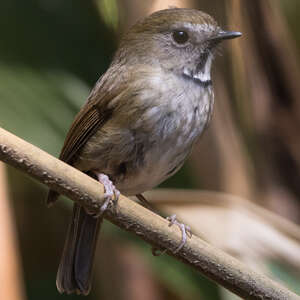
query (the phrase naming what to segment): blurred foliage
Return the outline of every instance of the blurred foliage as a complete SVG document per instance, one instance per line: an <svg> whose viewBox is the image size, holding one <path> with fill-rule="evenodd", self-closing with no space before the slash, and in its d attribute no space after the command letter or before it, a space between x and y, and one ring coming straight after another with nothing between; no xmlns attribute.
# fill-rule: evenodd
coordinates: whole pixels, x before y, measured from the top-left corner
<svg viewBox="0 0 300 300"><path fill-rule="evenodd" d="M99 76L106 68L115 48L115 42L113 32L105 26L100 17L93 1L70 0L66 1L52 0L31 0L27 1L17 0L3 0L0 4L0 29L1 39L0 50L1 60L8 62L24 64L39 69L58 69L73 73L86 82L91 85L97 80Z"/></svg>
<svg viewBox="0 0 300 300"><path fill-rule="evenodd" d="M92 86L108 66L117 44L117 30L121 27L119 7L125 7L122 16L126 18L127 9L135 10L134 1L97 0L93 1L71 0L0 0L0 7L0 126L10 131L57 157L68 128L80 107L84 102ZM11 186L11 194L14 202L20 239L20 251L22 256L28 299L59 299L66 297L73 299L78 297L59 295L55 286L55 276L69 217L69 205L60 205L49 210L45 208L43 201L46 194L46 188L10 168L9 175ZM220 293L215 285L187 267L169 257L164 256L157 258L152 257L149 247L135 237L107 223L102 230L105 239L121 249L126 243L134 244L151 267L151 271L158 282L158 290L163 291L164 299L221 299ZM204 186L209 180L201 172L211 172L204 167L196 173L193 168L197 165L196 162L186 166L163 186L186 187ZM299 45L300 41L299 18L299 0L279 1L291 28L291 33ZM226 24L225 1L202 1L195 2ZM275 273L280 277L289 276L290 286L297 288L297 281L287 271L272 264ZM86 299L95 299L100 293L103 299L109 299L110 295L105 293L105 288L98 292L95 287ZM237 115L232 118L237 120L243 116L237 107L242 103L231 103ZM109 252L109 246L102 242L98 254ZM227 61L221 66L228 72L231 62ZM252 139L246 143L250 149L256 149ZM214 171L211 179L218 183L218 172ZM203 158L212 164L218 164L218 159ZM111 256L109 261L113 266L117 257ZM95 282L104 275L96 275ZM107 268L107 276L113 276ZM119 299L126 299L126 295L122 295ZM233 88L228 94L234 95ZM125 20L126 25L133 20ZM144 6L149 8L151 1ZM244 128L238 128L242 133ZM216 170L221 166L217 165Z"/></svg>
<svg viewBox="0 0 300 300"><path fill-rule="evenodd" d="M286 286L292 290L299 295L300 293L299 279L299 275L295 273L293 269L289 268L285 265L284 265L277 261L270 261L269 263L269 267L275 279L281 282L284 282Z"/></svg>
<svg viewBox="0 0 300 300"><path fill-rule="evenodd" d="M1 63L0 68L0 93L1 97L0 124L5 128L16 134L21 136L28 141L40 147L57 156L59 149L62 144L66 129L71 123L76 113L82 104L82 100L87 97L89 90L84 82L75 77L67 73L60 71L46 71L34 69L23 65L11 64L9 65Z"/></svg>
<svg viewBox="0 0 300 300"><path fill-rule="evenodd" d="M113 0L99 0L95 2L99 5L98 6L100 11L101 17L102 17L104 22L110 27L111 27L116 30L118 27L119 23L119 19L118 6L117 1Z"/></svg>
<svg viewBox="0 0 300 300"><path fill-rule="evenodd" d="M286 20L288 24L294 39L297 45L299 45L300 43L299 19L300 6L300 2L297 0L292 0L288 1L282 0L279 3L283 11L286 16Z"/></svg>

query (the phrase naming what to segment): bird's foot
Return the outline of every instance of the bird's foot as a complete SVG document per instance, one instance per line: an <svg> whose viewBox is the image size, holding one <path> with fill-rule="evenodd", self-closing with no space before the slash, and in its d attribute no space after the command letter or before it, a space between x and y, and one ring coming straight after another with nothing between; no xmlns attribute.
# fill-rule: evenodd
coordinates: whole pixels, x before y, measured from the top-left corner
<svg viewBox="0 0 300 300"><path fill-rule="evenodd" d="M97 174L98 180L98 181L103 184L105 189L104 198L106 199L104 203L101 207L100 210L102 214L107 208L109 204L114 204L118 201L120 194L119 190L117 190L115 186L112 182L107 175L101 173Z"/></svg>
<svg viewBox="0 0 300 300"><path fill-rule="evenodd" d="M100 208L99 212L91 212L90 214L94 216L96 218L101 217L103 214L107 209L109 205L115 205L117 202L119 198L120 194L119 190L117 190L115 186L109 178L108 176L102 173L95 173L99 182L103 184L105 192L104 193L104 197L105 201L104 202Z"/></svg>
<svg viewBox="0 0 300 300"><path fill-rule="evenodd" d="M174 253L176 253L180 251L185 244L187 240L187 237L191 238L192 237L192 233L190 227L182 223L178 222L176 218L176 214L175 214L168 217L167 218L168 221L170 221L169 226L169 227L175 224L176 225L179 227L182 233L182 239L179 245L173 252Z"/></svg>
<svg viewBox="0 0 300 300"><path fill-rule="evenodd" d="M170 227L175 224L176 225L179 227L182 233L182 237L181 241L179 245L173 252L175 254L179 252L183 247L185 244L187 240L187 237L191 238L192 237L192 233L190 227L182 223L178 222L176 218L176 214L175 214L166 218L169 222L169 227ZM156 248L152 248L152 253L154 256L158 256L163 254L167 251L166 249L161 251L161 250Z"/></svg>

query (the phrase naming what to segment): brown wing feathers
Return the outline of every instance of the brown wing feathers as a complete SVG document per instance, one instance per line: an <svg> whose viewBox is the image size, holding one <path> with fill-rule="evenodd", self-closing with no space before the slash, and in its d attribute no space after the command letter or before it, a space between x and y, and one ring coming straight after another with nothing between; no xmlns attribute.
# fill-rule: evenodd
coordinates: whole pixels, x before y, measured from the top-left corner
<svg viewBox="0 0 300 300"><path fill-rule="evenodd" d="M82 146L86 143L89 138L103 123L104 119L100 114L100 113L96 107L92 107L87 110L82 110L75 119L69 131L67 136L59 158L63 161L72 164L74 160L76 155Z"/></svg>
<svg viewBox="0 0 300 300"><path fill-rule="evenodd" d="M100 116L100 112L98 110L95 106L90 106L85 109L81 110L75 119L69 131L60 155L59 159L71 165L76 157L76 155L78 152L87 141L90 137L104 122L104 118ZM47 201L47 205L50 206L56 201L59 195L56 191L50 190L48 194Z"/></svg>
<svg viewBox="0 0 300 300"><path fill-rule="evenodd" d="M120 88L113 91L104 91L105 89L103 86L99 87L97 93L93 90L86 103L79 112L75 118L68 133L63 146L59 159L71 165L73 164L79 151L89 139L111 116L112 112L112 108L108 109L108 103L118 95L119 95L126 89L126 85L120 85ZM59 195L56 191L50 190L47 199L47 205L50 206L54 202L55 202ZM102 98L98 96L102 94ZM99 92L101 88L103 91Z"/></svg>
<svg viewBox="0 0 300 300"><path fill-rule="evenodd" d="M92 101L83 106L83 107L77 115L74 120L65 140L59 159L71 165L72 165L75 159L77 154L87 141L94 133L98 128L102 126L105 121L109 118L110 114L109 112L100 112L98 104L100 103L95 99L95 101ZM51 189L48 194L47 201L47 205L51 206L57 199L60 194L52 190Z"/></svg>

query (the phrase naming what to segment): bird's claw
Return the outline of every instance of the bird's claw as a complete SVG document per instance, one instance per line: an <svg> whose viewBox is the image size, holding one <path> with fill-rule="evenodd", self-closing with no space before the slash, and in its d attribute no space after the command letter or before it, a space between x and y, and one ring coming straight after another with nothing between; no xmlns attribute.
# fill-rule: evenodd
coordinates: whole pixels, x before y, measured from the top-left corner
<svg viewBox="0 0 300 300"><path fill-rule="evenodd" d="M168 217L167 216L167 220L171 223L169 223L169 227L175 224L176 225L179 227L182 233L182 239L179 245L173 252L174 254L179 252L183 247L185 244L187 240L187 237L191 238L192 237L192 233L190 227L182 223L178 222L176 218L176 214L175 214Z"/></svg>
<svg viewBox="0 0 300 300"><path fill-rule="evenodd" d="M97 212L94 211L92 212L87 211L87 213L91 214L93 217L98 218L102 216L103 214L107 209L109 205L115 205L117 202L119 198L120 194L119 190L117 190L115 186L109 178L108 176L102 173L97 173L96 176L97 174L98 181L104 185L104 191L105 189L104 197L105 201L104 202L100 208L101 209Z"/></svg>
<svg viewBox="0 0 300 300"><path fill-rule="evenodd" d="M191 238L192 236L192 234L190 226L188 226L182 223L178 222L176 218L176 214L175 214L166 218L169 222L169 227L170 227L175 224L176 225L179 227L182 233L182 239L179 245L173 252L175 254L179 252L183 247L185 244L187 240L187 237ZM166 249L162 250L155 247L154 248L153 246L152 251L153 256L159 256L163 254L168 250Z"/></svg>

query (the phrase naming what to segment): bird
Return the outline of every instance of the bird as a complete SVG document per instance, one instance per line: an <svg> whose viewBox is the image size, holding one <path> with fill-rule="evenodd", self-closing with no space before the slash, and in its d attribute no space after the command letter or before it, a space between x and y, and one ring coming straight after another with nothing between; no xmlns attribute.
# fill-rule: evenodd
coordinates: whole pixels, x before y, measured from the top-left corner
<svg viewBox="0 0 300 300"><path fill-rule="evenodd" d="M71 165L102 183L105 189L105 202L98 215L75 203L73 207L73 213L57 275L56 284L59 292L68 294L73 293L87 295L91 290L92 269L98 234L103 218L103 213L109 205L118 199L120 193L129 196L136 195L139 199L143 199L142 193L153 188L174 174L181 168L196 142L205 130L211 118L213 108L214 98L211 76L211 67L217 48L221 41L241 36L240 32L223 30L211 16L199 10L183 8L170 8L155 12L139 21L124 35L108 69L98 80L85 103L76 116L67 134L59 159ZM60 194L50 189L47 200L49 206L55 202Z"/></svg>

